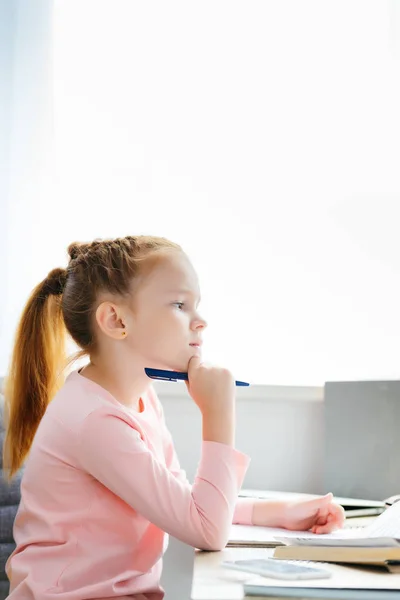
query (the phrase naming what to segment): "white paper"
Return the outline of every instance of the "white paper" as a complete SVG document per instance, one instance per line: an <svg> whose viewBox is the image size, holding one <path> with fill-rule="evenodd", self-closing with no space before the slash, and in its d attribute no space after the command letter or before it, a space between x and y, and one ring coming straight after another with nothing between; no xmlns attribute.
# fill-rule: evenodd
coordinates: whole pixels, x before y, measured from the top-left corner
<svg viewBox="0 0 400 600"><path fill-rule="evenodd" d="M369 537L388 537L400 539L400 502L397 502L390 507L375 519L372 524L365 528L366 535Z"/></svg>
<svg viewBox="0 0 400 600"><path fill-rule="evenodd" d="M400 502L393 505L375 519L372 524L364 528L359 528L339 530L327 535L314 535L311 539L309 534L300 534L296 536L284 534L277 538L280 542L297 545L362 547L400 547Z"/></svg>
<svg viewBox="0 0 400 600"><path fill-rule="evenodd" d="M238 525L232 525L229 542L268 543L272 543L283 537L286 538L303 538L305 539L335 537L338 535L342 537L359 537L364 528L358 528L346 529L330 534L321 535L305 531L292 531L280 528L272 528L256 526Z"/></svg>

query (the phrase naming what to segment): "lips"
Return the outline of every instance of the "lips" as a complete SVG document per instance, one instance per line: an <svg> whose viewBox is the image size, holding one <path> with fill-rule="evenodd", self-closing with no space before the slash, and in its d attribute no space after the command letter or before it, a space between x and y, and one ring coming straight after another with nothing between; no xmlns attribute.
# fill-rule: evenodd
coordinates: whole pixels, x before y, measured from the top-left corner
<svg viewBox="0 0 400 600"><path fill-rule="evenodd" d="M200 342L198 343L190 343L189 345L192 347L201 347L201 343Z"/></svg>

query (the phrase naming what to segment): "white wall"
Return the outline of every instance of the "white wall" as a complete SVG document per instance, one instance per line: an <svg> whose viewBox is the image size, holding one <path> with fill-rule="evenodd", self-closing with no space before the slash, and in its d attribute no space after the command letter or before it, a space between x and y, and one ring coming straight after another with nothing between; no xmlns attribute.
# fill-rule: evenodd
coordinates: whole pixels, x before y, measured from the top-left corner
<svg viewBox="0 0 400 600"><path fill-rule="evenodd" d="M0 375L5 373L16 322L29 291L46 271L59 263L60 249L54 245L61 233L68 242L73 234L63 231L62 214L56 200L51 212L41 212L51 205L51 172L50 168L52 110L49 91L48 51L50 20L49 2L45 0L34 2L0 0L0 65L1 79L0 130L6 134L0 137L0 275L4 290L0 297ZM314 388L276 388L255 386L238 393L238 414L237 447L252 456L252 462L245 482L247 486L306 491L319 491L321 484L321 462L320 458L322 413L321 390ZM194 476L198 460L201 435L199 412L181 385L167 384L160 387L168 424L173 434L180 459L190 478Z"/></svg>
<svg viewBox="0 0 400 600"><path fill-rule="evenodd" d="M43 259L43 247L38 241L45 239L48 230L60 224L47 221L44 227L40 209L42 202L50 197L53 178L52 159L52 113L50 36L53 0L37 0L33 2L26 0L1 1L0 8L0 133L0 159L1 163L0 186L0 271L2 286L0 297L0 375L4 374L8 364L16 325L23 307L31 290L38 281L36 267Z"/></svg>
<svg viewBox="0 0 400 600"><path fill-rule="evenodd" d="M204 349L207 359L228 366L238 378L266 384L321 385L327 380L391 378L399 377L398 341L400 337L400 255L397 248L400 198L400 81L398 1L360 0L281 0L242 2L228 0L132 2L127 0L55 0L55 116L59 175L58 206L50 202L45 213L53 220L64 205L70 207L63 216L66 228L46 233L53 253L43 256L43 269L63 264L66 244L74 239L117 234L155 232L176 239L189 252L199 272L202 289L201 309L209 323Z"/></svg>
<svg viewBox="0 0 400 600"><path fill-rule="evenodd" d="M5 341L8 318L6 308L7 291L6 286L8 251L8 212L10 153L10 146L12 90L13 45L15 22L15 4L6 0L0 0L0 133L0 254L0 280L1 284L0 303L0 375L2 374L8 351Z"/></svg>
<svg viewBox="0 0 400 600"><path fill-rule="evenodd" d="M1 274L6 297L1 300L0 374L5 371L15 325L30 289L52 268L66 264L65 246L75 239L131 233L152 232L174 237L188 250L200 272L204 314L210 323L205 346L206 358L228 365L238 378L260 383L317 384L336 379L398 378L398 358L400 287L400 267L398 245L400 103L398 2L355 1L253 2L155 3L134 3L124 0L56 0L54 25L56 78L55 87L59 186L56 194L49 193L51 172L45 168L49 157L49 105L46 46L50 31L49 0L15 0L19 19L15 47L18 64L13 81L12 207L8 219L7 275Z"/></svg>
<svg viewBox="0 0 400 600"><path fill-rule="evenodd" d="M239 390L237 394L237 448L249 455L252 460L243 486L263 489L317 493L323 493L323 456L324 452L323 419L323 388L307 388L255 386L244 390ZM171 383L157 383L156 387L163 405L167 423L174 439L181 465L186 470L188 477L192 482L198 463L201 438L201 420L199 411L187 394L185 386Z"/></svg>

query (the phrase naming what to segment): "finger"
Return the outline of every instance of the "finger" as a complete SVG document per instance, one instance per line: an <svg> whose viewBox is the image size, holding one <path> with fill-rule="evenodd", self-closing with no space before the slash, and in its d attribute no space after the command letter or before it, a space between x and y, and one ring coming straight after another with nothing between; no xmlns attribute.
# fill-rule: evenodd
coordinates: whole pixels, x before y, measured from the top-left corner
<svg viewBox="0 0 400 600"><path fill-rule="evenodd" d="M315 522L314 526L320 526L331 525L334 527L342 527L345 519L344 510L340 507L336 505L332 505L331 510L326 516L317 518Z"/></svg>
<svg viewBox="0 0 400 600"><path fill-rule="evenodd" d="M188 375L189 383L191 377L196 369L200 366L201 362L200 358L197 356L192 356L189 361L188 366Z"/></svg>
<svg viewBox="0 0 400 600"><path fill-rule="evenodd" d="M338 528L336 524L332 522L321 526L315 526L312 528L312 532L318 534L325 534L330 533Z"/></svg>
<svg viewBox="0 0 400 600"><path fill-rule="evenodd" d="M327 494L326 496L315 498L309 500L305 500L294 503L294 507L297 520L306 519L312 519L316 520L318 518L328 514L329 510L329 507L325 505L330 503L331 498L331 494Z"/></svg>
<svg viewBox="0 0 400 600"><path fill-rule="evenodd" d="M325 517L324 522L319 523L321 524L324 524L332 521L335 520L335 515L331 513L330 513Z"/></svg>
<svg viewBox="0 0 400 600"><path fill-rule="evenodd" d="M324 515L322 516L317 516L316 520L315 521L314 526L326 525L329 515Z"/></svg>
<svg viewBox="0 0 400 600"><path fill-rule="evenodd" d="M326 519L330 513L330 505L326 506L328 507L322 507L318 512L317 518Z"/></svg>
<svg viewBox="0 0 400 600"><path fill-rule="evenodd" d="M313 525L313 527L309 530L313 533L319 533L323 531L326 528L327 524L326 523L319 525L317 524Z"/></svg>
<svg viewBox="0 0 400 600"><path fill-rule="evenodd" d="M332 505L330 516L330 522L335 523L338 527L342 527L345 521L345 512L342 506L336 505Z"/></svg>
<svg viewBox="0 0 400 600"><path fill-rule="evenodd" d="M188 364L188 370L191 368L196 368L200 365L201 361L199 356L194 355L194 356L191 357Z"/></svg>
<svg viewBox="0 0 400 600"><path fill-rule="evenodd" d="M345 516L344 511L342 507L337 505L332 505L332 512L328 515L326 523L316 523L311 530L314 533L320 534L329 533L333 531L342 527L345 520Z"/></svg>
<svg viewBox="0 0 400 600"><path fill-rule="evenodd" d="M328 506L320 508L315 516L315 523L313 524L318 524L322 525L326 523L328 516L330 513L330 505L328 505Z"/></svg>
<svg viewBox="0 0 400 600"><path fill-rule="evenodd" d="M343 507L333 504L329 507L329 511L327 516L327 520L332 521L343 522L345 518L345 513Z"/></svg>

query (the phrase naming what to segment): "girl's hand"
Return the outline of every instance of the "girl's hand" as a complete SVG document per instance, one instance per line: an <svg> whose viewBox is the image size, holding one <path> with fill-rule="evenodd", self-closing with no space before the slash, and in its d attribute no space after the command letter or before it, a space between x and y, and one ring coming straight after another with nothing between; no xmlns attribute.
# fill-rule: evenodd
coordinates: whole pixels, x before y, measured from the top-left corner
<svg viewBox="0 0 400 600"><path fill-rule="evenodd" d="M199 357L192 357L188 366L188 381L186 384L190 395L199 408L203 415L211 415L232 410L234 406L235 398L235 381L232 374L226 369L206 365L200 361Z"/></svg>
<svg viewBox="0 0 400 600"><path fill-rule="evenodd" d="M291 502L287 503L285 512L284 525L285 529L302 531L309 530L314 533L320 534L329 533L336 529L343 527L345 519L344 509L339 505L332 502L332 493L314 499Z"/></svg>
<svg viewBox="0 0 400 600"><path fill-rule="evenodd" d="M332 493L327 494L327 495L305 500L289 501L257 500L254 504L252 521L254 525L285 528L289 530L298 531L309 531L319 534L328 533L343 526L345 519L344 511L342 507L332 502Z"/></svg>

